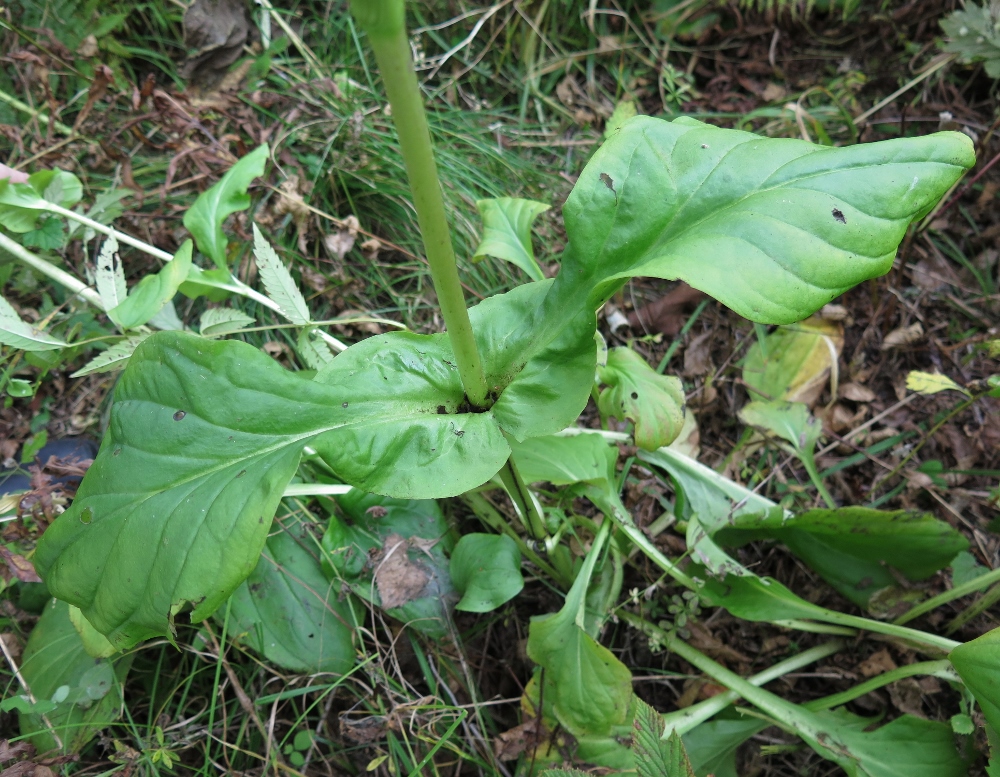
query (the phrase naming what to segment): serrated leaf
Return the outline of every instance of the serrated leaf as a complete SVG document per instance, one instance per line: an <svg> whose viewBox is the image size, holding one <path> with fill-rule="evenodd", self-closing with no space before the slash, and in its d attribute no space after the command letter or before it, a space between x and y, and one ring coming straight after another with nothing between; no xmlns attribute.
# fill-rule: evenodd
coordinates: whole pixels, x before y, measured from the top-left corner
<svg viewBox="0 0 1000 777"><path fill-rule="evenodd" d="M598 406L602 415L632 420L635 425L633 437L637 446L650 452L674 442L683 427L684 393L680 378L660 375L637 353L626 347L617 347L609 351L607 365L597 371L600 381L607 385L598 398Z"/></svg>
<svg viewBox="0 0 1000 777"><path fill-rule="evenodd" d="M906 388L917 393L928 395L935 394L942 391L949 390L957 391L967 396L971 396L967 390L956 383L950 378L941 374L916 371L910 371L907 375Z"/></svg>
<svg viewBox="0 0 1000 777"><path fill-rule="evenodd" d="M6 345L26 351L37 351L54 350L68 347L68 343L36 329L21 319L8 301L0 295L0 344Z"/></svg>
<svg viewBox="0 0 1000 777"><path fill-rule="evenodd" d="M676 731L671 731L669 738L662 738L664 726L661 716L649 705L637 698L635 702L635 712L632 751L639 777L696 777L681 740Z"/></svg>
<svg viewBox="0 0 1000 777"><path fill-rule="evenodd" d="M320 338L316 337L312 331L305 329L300 332L297 344L297 351L310 369L320 370L332 361L334 356L328 344Z"/></svg>
<svg viewBox="0 0 1000 777"><path fill-rule="evenodd" d="M204 311L200 319L200 334L206 337L217 337L237 331L255 323L255 319L240 311L227 308L211 308Z"/></svg>
<svg viewBox="0 0 1000 777"><path fill-rule="evenodd" d="M260 278L268 295L279 307L281 314L293 323L300 325L308 324L311 319L307 304L295 281L274 250L263 236L255 223L253 227L254 243L254 252Z"/></svg>
<svg viewBox="0 0 1000 777"><path fill-rule="evenodd" d="M473 261L477 261L488 255L510 262L521 269L535 281L543 280L544 276L534 257L531 234L531 225L540 214L550 209L548 204L525 199L507 197L479 200L476 204L484 223L483 237L473 256Z"/></svg>
<svg viewBox="0 0 1000 777"><path fill-rule="evenodd" d="M110 311L126 300L127 290L123 269L118 252L119 248L117 240L113 235L106 238L96 260L96 286L105 310Z"/></svg>
<svg viewBox="0 0 1000 777"><path fill-rule="evenodd" d="M73 373L70 377L75 378L94 373L101 373L124 369L127 365L130 358L138 346L148 335L130 337L113 345L96 356L80 369Z"/></svg>
<svg viewBox="0 0 1000 777"><path fill-rule="evenodd" d="M229 215L249 207L250 198L246 191L252 181L263 174L269 151L267 145L262 145L236 162L217 183L201 194L185 214L183 222L194 238L199 250L210 258L221 269L227 269L227 240L222 230L223 223Z"/></svg>
<svg viewBox="0 0 1000 777"><path fill-rule="evenodd" d="M65 237L62 220L51 216L42 219L37 228L24 233L21 237L21 243L26 247L39 249L43 251L55 250L63 246L65 242Z"/></svg>

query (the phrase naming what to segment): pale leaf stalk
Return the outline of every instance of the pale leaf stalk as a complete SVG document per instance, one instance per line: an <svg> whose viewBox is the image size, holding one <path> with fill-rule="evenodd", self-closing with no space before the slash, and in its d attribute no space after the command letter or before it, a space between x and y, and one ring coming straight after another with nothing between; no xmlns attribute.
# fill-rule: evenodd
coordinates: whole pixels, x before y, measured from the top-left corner
<svg viewBox="0 0 1000 777"><path fill-rule="evenodd" d="M981 590L1000 580L1000 568L997 568L933 597L915 606L892 622L897 625L901 625L910 621L931 610L964 596Z"/></svg>
<svg viewBox="0 0 1000 777"><path fill-rule="evenodd" d="M0 231L0 247L28 266L60 284L76 295L103 311L104 307L99 294L93 289L70 274L46 261L23 247L4 233Z"/></svg>
<svg viewBox="0 0 1000 777"><path fill-rule="evenodd" d="M420 88L415 74L405 25L403 0L351 0L351 12L368 34L383 81L397 131L434 287L465 391L470 403L481 408L487 405L488 388L460 282L428 125Z"/></svg>

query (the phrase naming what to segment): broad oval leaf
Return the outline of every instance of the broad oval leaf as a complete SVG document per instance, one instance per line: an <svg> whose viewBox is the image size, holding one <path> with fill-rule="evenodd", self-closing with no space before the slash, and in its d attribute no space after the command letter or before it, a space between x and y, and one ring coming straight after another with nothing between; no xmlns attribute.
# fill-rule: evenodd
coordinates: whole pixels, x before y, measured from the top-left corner
<svg viewBox="0 0 1000 777"><path fill-rule="evenodd" d="M748 351L742 374L752 399L759 400L777 399L814 405L843 347L843 330L840 324L815 317L778 329L761 341L759 337Z"/></svg>
<svg viewBox="0 0 1000 777"><path fill-rule="evenodd" d="M122 685L132 661L131 655L112 660L93 657L87 653L83 640L71 621L69 604L53 599L46 607L31 634L22 657L21 673L38 701L57 699L55 709L47 712L46 716L62 743L62 752L77 753L96 732L118 720L122 703ZM20 717L21 734L29 737L40 753L57 747L48 727L39 715L21 712Z"/></svg>
<svg viewBox="0 0 1000 777"><path fill-rule="evenodd" d="M269 151L268 145L262 145L236 162L217 183L201 194L185 214L183 224L193 236L199 250L211 259L219 268L227 269L227 240L222 230L225 219L231 214L249 207L250 198L246 191L252 181L263 174Z"/></svg>
<svg viewBox="0 0 1000 777"><path fill-rule="evenodd" d="M524 588L524 581L520 570L521 560L520 551L513 539L505 535L473 533L462 536L452 552L450 563L450 573L453 583L462 596L455 609L471 612L488 612L496 609L515 597Z"/></svg>
<svg viewBox="0 0 1000 777"><path fill-rule="evenodd" d="M246 633L243 641L270 661L285 669L310 674L321 672L344 674L355 664L353 637L357 624L348 602L342 600L339 585L331 585L320 566L318 544L301 522L277 527L268 540L256 568L232 596L230 612L230 634Z"/></svg>
<svg viewBox="0 0 1000 777"><path fill-rule="evenodd" d="M437 413L440 406L461 402L429 379L396 386L377 365L354 361L360 372L353 374L345 351L341 379L326 383L304 380L245 343L207 340L183 333L165 332L150 336L138 347L117 386L108 434L72 505L44 534L35 555L36 567L53 594L79 607L89 621L120 649L170 631L172 618L186 602L194 604L193 621L209 616L255 568L283 489L296 469L303 446L308 442L337 463L345 449L367 460L354 463L352 472L373 481L390 482L375 458L392 448L397 431L412 423L408 439L417 446L424 430L432 441L442 436L452 448L423 455L402 442L403 465L412 467L414 490L461 493L490 479L510 453L490 414ZM357 439L370 440L372 448L357 448ZM421 355L415 349L402 355L417 360ZM380 346L373 337L368 348Z"/></svg>
<svg viewBox="0 0 1000 777"><path fill-rule="evenodd" d="M564 216L570 243L563 258L560 285L590 285L595 305L614 288L613 281L639 275L685 280L751 320L769 323L790 323L802 319L854 285L887 272L909 222L925 214L976 159L970 139L959 132L836 148L718 128L684 117L671 122L640 116L627 121L592 157L565 204Z"/></svg>
<svg viewBox="0 0 1000 777"><path fill-rule="evenodd" d="M544 276L535 259L532 246L531 227L536 218L551 207L547 204L525 199L504 197L477 201L476 205L483 220L484 230L482 239L473 256L473 261L478 261L487 255L507 261L522 269L532 280L541 281Z"/></svg>

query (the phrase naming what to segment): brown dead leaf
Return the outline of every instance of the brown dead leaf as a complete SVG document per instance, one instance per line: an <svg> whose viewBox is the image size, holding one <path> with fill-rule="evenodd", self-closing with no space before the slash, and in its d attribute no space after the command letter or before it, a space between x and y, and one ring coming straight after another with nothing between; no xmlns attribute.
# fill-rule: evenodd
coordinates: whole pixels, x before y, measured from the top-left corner
<svg viewBox="0 0 1000 777"><path fill-rule="evenodd" d="M887 649L882 649L872 655L858 666L858 671L863 677L868 678L896 669L897 666Z"/></svg>
<svg viewBox="0 0 1000 777"><path fill-rule="evenodd" d="M87 98L84 106L76 118L73 128L75 132L82 124L90 113L95 103L99 100L103 98L107 91L108 85L114 82L114 76L112 70L107 65L101 64L95 68L94 76L89 89Z"/></svg>
<svg viewBox="0 0 1000 777"><path fill-rule="evenodd" d="M679 333L688 317L685 311L692 310L696 304L706 297L705 293L681 281L677 286L659 299L629 314L629 322L634 330L660 332L668 336L673 336Z"/></svg>
<svg viewBox="0 0 1000 777"><path fill-rule="evenodd" d="M857 383L851 382L840 384L838 393L841 398L847 399L856 402L863 402L865 403L874 401L876 397L875 393L870 389Z"/></svg>
<svg viewBox="0 0 1000 777"><path fill-rule="evenodd" d="M36 764L30 761L20 761L0 771L0 777L33 777L38 767Z"/></svg>
<svg viewBox="0 0 1000 777"><path fill-rule="evenodd" d="M545 740L547 733L540 718L535 717L509 730L502 732L494 738L494 753L497 759L503 761L515 760L523 753L537 747Z"/></svg>
<svg viewBox="0 0 1000 777"><path fill-rule="evenodd" d="M307 243L309 219L311 212L305 202L301 189L300 178L296 175L291 175L279 185L279 197L273 209L274 216L279 217L287 214L291 215L297 231L297 245L301 253L307 254Z"/></svg>
<svg viewBox="0 0 1000 777"><path fill-rule="evenodd" d="M958 277L951 265L944 257L936 254L928 254L911 267L911 278L914 285L926 291L936 291L960 284Z"/></svg>
<svg viewBox="0 0 1000 777"><path fill-rule="evenodd" d="M377 258L378 254L383 247L381 241L373 237L363 242L360 247L366 259L373 261Z"/></svg>
<svg viewBox="0 0 1000 777"><path fill-rule="evenodd" d="M926 718L923 708L923 700L924 692L917 680L911 677L888 685L889 694L894 706L902 712L921 718Z"/></svg>
<svg viewBox="0 0 1000 777"><path fill-rule="evenodd" d="M430 578L423 566L410 560L408 554L410 542L398 534L393 533L387 537L382 548L373 555L374 577L383 608L388 609L399 607L420 597Z"/></svg>
<svg viewBox="0 0 1000 777"><path fill-rule="evenodd" d="M887 334L880 348L885 351L910 345L919 341L924 337L924 330L921 323L917 322L910 326L898 328Z"/></svg>
<svg viewBox="0 0 1000 777"><path fill-rule="evenodd" d="M35 748L28 741L20 741L12 744L8 739L0 740L0 764L7 762L16 758L21 759L27 759L32 757L35 752Z"/></svg>
<svg viewBox="0 0 1000 777"><path fill-rule="evenodd" d="M228 68L241 56L243 47L248 41L254 27L244 0L196 0L186 10L183 17L184 42L190 53L180 69L180 73L183 78L192 80L200 86L209 86L221 80Z"/></svg>
<svg viewBox="0 0 1000 777"><path fill-rule="evenodd" d="M721 640L709 631L705 625L699 622L691 622L688 626L691 633L690 643L707 654L714 659L732 663L749 664L751 660L745 655Z"/></svg>
<svg viewBox="0 0 1000 777"><path fill-rule="evenodd" d="M340 733L347 740L360 744L370 744L385 739L387 728L386 719L382 716L373 716L357 719L351 719L347 713L342 713L339 719Z"/></svg>
<svg viewBox="0 0 1000 777"><path fill-rule="evenodd" d="M695 337L685 349L683 375L689 377L693 377L707 374L714 369L710 353L712 331L707 331Z"/></svg>
<svg viewBox="0 0 1000 777"><path fill-rule="evenodd" d="M13 553L5 547L0 546L0 560L4 561L9 572L21 582L42 583L41 579L37 574L31 561L21 555Z"/></svg>
<svg viewBox="0 0 1000 777"><path fill-rule="evenodd" d="M349 215L343 222L344 228L336 232L324 236L323 243L332 258L338 261L342 261L348 252L354 248L360 225L355 215Z"/></svg>
<svg viewBox="0 0 1000 777"><path fill-rule="evenodd" d="M849 326L853 323L853 319L845 306L831 303L823 306L818 313L819 317L829 321L833 321L842 322Z"/></svg>
<svg viewBox="0 0 1000 777"><path fill-rule="evenodd" d="M15 661L19 659L23 651L23 646L15 633L11 632L0 633L0 641L3 641L7 651ZM3 755L2 742L0 742L0 763L4 760Z"/></svg>
<svg viewBox="0 0 1000 777"><path fill-rule="evenodd" d="M784 100L787 95L787 92L785 88L772 82L768 82L761 94L762 99L768 102L775 102Z"/></svg>

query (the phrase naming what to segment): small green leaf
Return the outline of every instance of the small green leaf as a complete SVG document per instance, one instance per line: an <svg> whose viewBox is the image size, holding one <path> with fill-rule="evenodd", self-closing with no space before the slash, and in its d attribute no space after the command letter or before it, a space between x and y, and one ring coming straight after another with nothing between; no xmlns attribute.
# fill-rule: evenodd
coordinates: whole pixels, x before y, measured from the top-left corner
<svg viewBox="0 0 1000 777"><path fill-rule="evenodd" d="M488 612L496 609L516 596L524 588L524 582L520 569L521 560L520 551L513 539L505 535L472 533L464 535L456 545L451 555L450 572L453 583L462 596L455 609L471 612Z"/></svg>
<svg viewBox="0 0 1000 777"><path fill-rule="evenodd" d="M305 299L291 275L271 246L263 236L255 223L253 227L254 241L254 252L261 280L269 296L278 306L282 315L295 324L303 325L309 323L311 317Z"/></svg>
<svg viewBox="0 0 1000 777"><path fill-rule="evenodd" d="M969 715L962 713L951 716L949 721L953 731L957 734L966 736L974 733L975 727L973 720Z"/></svg>
<svg viewBox="0 0 1000 777"><path fill-rule="evenodd" d="M971 396L969 392L945 375L916 371L911 371L907 374L906 383L906 388L915 392L926 395L936 394L942 391L951 390L957 391L967 396Z"/></svg>
<svg viewBox="0 0 1000 777"><path fill-rule="evenodd" d="M132 289L128 296L108 311L108 316L124 330L133 329L148 322L161 311L177 292L180 286L186 279L190 270L193 245L189 239L178 250L171 261L166 264L159 272L145 277Z"/></svg>
<svg viewBox="0 0 1000 777"><path fill-rule="evenodd" d="M817 419L811 416L807 407L803 403L778 400L767 401L755 400L744 406L739 413L740 418L746 423L768 432L788 442L800 457L804 453L811 455L822 433L822 426Z"/></svg>
<svg viewBox="0 0 1000 777"><path fill-rule="evenodd" d="M520 475L527 483L546 482L558 486L587 483L604 487L613 481L618 453L618 449L596 434L581 434L574 437L550 436L531 438L520 443L511 443L512 454Z"/></svg>
<svg viewBox="0 0 1000 777"><path fill-rule="evenodd" d="M539 281L545 278L534 257L531 236L531 226L537 217L551 207L547 204L530 200L514 198L479 199L476 204L484 223L483 237L473 256L473 261L478 261L487 255L510 262L524 271L532 280Z"/></svg>
<svg viewBox="0 0 1000 777"><path fill-rule="evenodd" d="M65 243L66 237L64 232L62 220L56 217L50 216L42 219L36 228L26 232L21 237L21 243L26 247L39 249L43 251L48 251L61 248Z"/></svg>
<svg viewBox="0 0 1000 777"><path fill-rule="evenodd" d="M696 777L680 737L673 730L668 738L663 738L663 720L655 710L640 699L636 699L632 750L639 777Z"/></svg>
<svg viewBox="0 0 1000 777"><path fill-rule="evenodd" d="M636 445L645 450L652 451L670 444L679 434L683 426L684 392L679 378L657 374L637 352L625 347L620 347L609 350L607 365L598 370L600 381L608 386L599 395L598 406L602 415L632 420L635 424L634 437Z"/></svg>
<svg viewBox="0 0 1000 777"><path fill-rule="evenodd" d="M320 370L333 361L334 356L328 344L315 334L315 330L303 329L299 334L297 345L297 351L309 369Z"/></svg>
<svg viewBox="0 0 1000 777"><path fill-rule="evenodd" d="M621 128L624 123L638 114L636 103L632 100L621 100L615 107L612 114L609 118L606 123L604 134L604 139L608 138Z"/></svg>
<svg viewBox="0 0 1000 777"><path fill-rule="evenodd" d="M211 308L204 311L200 320L200 334L206 337L215 337L225 335L253 325L256 322L254 318L239 311L227 308Z"/></svg>
<svg viewBox="0 0 1000 777"><path fill-rule="evenodd" d="M148 335L138 335L129 337L111 346L100 353L80 369L73 373L71 377L75 378L94 373L101 373L124 369L132 355L138 346Z"/></svg>
<svg viewBox="0 0 1000 777"><path fill-rule="evenodd" d="M1000 629L995 629L982 636L953 649L948 657L968 689L975 697L980 706L987 721L994 731L1000 731L1000 687L997 682L1000 672Z"/></svg>
<svg viewBox="0 0 1000 777"><path fill-rule="evenodd" d="M230 609L230 634L245 633L244 642L273 663L288 670L309 674L328 672L341 675L347 673L355 663L353 637L357 624L348 602L343 600L338 586L329 584L320 565L318 545L305 524L290 520L269 537L257 566L247 579L233 594Z"/></svg>
<svg viewBox="0 0 1000 777"><path fill-rule="evenodd" d="M128 655L111 662L90 656L70 618L69 605L54 599L46 608L31 634L23 655L21 670L25 680L37 699L53 699L58 691L61 699L55 708L47 711L46 716L63 743L63 752L77 753L96 732L115 722L120 714L122 702L122 684L133 657ZM20 717L21 734L29 736L39 752L51 750L56 746L47 726L38 714L21 712Z"/></svg>
<svg viewBox="0 0 1000 777"><path fill-rule="evenodd" d="M68 347L69 344L36 329L21 319L12 306L6 299L0 296L0 344L6 345L26 351L37 351L54 350Z"/></svg>
<svg viewBox="0 0 1000 777"><path fill-rule="evenodd" d="M34 395L35 389L32 383L22 379L14 378L9 380L6 387L6 391L11 397L22 398L30 397Z"/></svg>
<svg viewBox="0 0 1000 777"><path fill-rule="evenodd" d="M194 238L199 250L211 259L221 269L227 269L227 240L222 230L225 219L231 214L249 207L250 198L246 191L252 181L263 174L269 151L267 145L262 145L236 162L218 182L201 194L185 214L183 222Z"/></svg>
<svg viewBox="0 0 1000 777"><path fill-rule="evenodd" d="M70 173L57 169L40 171L31 175L26 183L15 184L6 179L0 179L0 225L15 233L28 233L34 230L41 211L48 210L51 203L68 209L79 201L82 196L82 186L78 178Z"/></svg>

